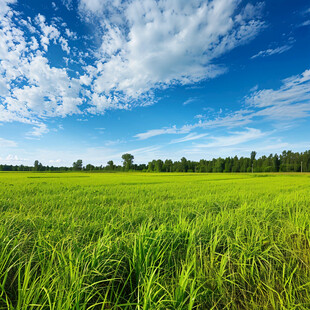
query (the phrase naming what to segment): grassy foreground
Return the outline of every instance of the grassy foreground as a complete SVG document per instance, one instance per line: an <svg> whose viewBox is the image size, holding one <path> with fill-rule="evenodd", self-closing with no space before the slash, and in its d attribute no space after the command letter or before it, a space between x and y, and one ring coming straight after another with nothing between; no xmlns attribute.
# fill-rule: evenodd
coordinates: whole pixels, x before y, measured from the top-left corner
<svg viewBox="0 0 310 310"><path fill-rule="evenodd" d="M144 309L310 309L310 175L194 174L97 174L75 173L50 174L36 173L0 173L0 309Z"/></svg>

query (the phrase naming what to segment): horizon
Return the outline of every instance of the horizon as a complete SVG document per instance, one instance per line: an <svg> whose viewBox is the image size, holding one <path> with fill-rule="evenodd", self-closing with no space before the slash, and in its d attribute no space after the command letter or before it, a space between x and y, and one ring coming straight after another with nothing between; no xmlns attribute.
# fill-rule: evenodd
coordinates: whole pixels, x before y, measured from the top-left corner
<svg viewBox="0 0 310 310"><path fill-rule="evenodd" d="M19 0L0 0L0 164L15 165L32 165L36 159L44 165L59 167L71 165L79 158L86 164L105 165L109 159L120 165L122 154L131 153L136 164L146 163L154 159L171 159L175 161L183 157L192 161L222 157L249 157L252 150L257 151L257 157L276 153L280 155L285 150L303 152L310 149L310 62L310 1L282 1L281 6L275 1L239 1L235 0L191 1L120 0L114 1L83 0L33 1L31 6Z"/></svg>

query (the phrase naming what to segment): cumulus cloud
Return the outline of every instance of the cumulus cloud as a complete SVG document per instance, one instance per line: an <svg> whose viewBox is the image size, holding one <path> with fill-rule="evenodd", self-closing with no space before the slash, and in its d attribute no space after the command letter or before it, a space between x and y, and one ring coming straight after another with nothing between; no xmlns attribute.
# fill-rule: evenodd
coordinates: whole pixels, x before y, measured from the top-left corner
<svg viewBox="0 0 310 310"><path fill-rule="evenodd" d="M31 19L25 20L19 18L19 24L15 23L15 15L17 14L8 4L14 1L2 1L0 13L1 14L0 25L0 122L7 122L18 121L35 126L31 134L35 136L40 136L48 131L44 121L47 117L63 117L73 114L81 113L79 107L83 102L81 95L81 83L78 77L74 78L69 76L68 68L57 68L52 66L45 54L51 42L54 44L59 44L66 53L70 52L68 43L63 37L55 25L49 25L43 15L38 14L32 23ZM30 36L21 28L30 24L37 31L31 32Z"/></svg>
<svg viewBox="0 0 310 310"><path fill-rule="evenodd" d="M33 130L29 132L28 133L27 135L31 137L39 137L44 134L49 132L49 129L48 129L46 124L41 123L41 124L36 125L38 126L33 127Z"/></svg>
<svg viewBox="0 0 310 310"><path fill-rule="evenodd" d="M18 1L16 0L0 0L0 16L5 16L5 14L7 14L11 9L9 5L14 4Z"/></svg>
<svg viewBox="0 0 310 310"><path fill-rule="evenodd" d="M190 84L222 74L227 70L224 66L215 64L215 60L235 47L248 42L257 35L264 25L259 16L262 6L261 2L256 6L249 4L244 8L239 9L239 1L232 0L194 1L175 1L135 0L116 5L114 1L81 0L79 8L83 14L96 14L103 28L102 43L98 53L97 63L93 70L94 80L92 88L95 93L108 97L115 97L119 102L119 95L132 105L140 104L152 95L152 91L158 89L176 85ZM106 19L112 14L112 18ZM93 102L95 108L97 103Z"/></svg>
<svg viewBox="0 0 310 310"><path fill-rule="evenodd" d="M118 1L79 0L78 5L81 16L90 16L100 23L101 41L97 49L83 53L70 46L71 41L77 39L76 34L57 18L50 21L40 13L33 19L23 19L13 8L14 0L0 0L0 121L20 121L36 127L32 134L37 135L47 132L43 123L50 117L63 117L74 114L95 114L114 109L130 109L136 106L144 106L155 103L155 90L178 85L190 84L215 77L227 71L226 67L220 64L220 57L236 47L246 43L253 39L264 26L261 16L263 3L242 5L238 0L183 1L177 0L166 1L144 0ZM47 58L51 44L60 46L68 61L65 67L55 66ZM75 6L71 0L62 0L63 4L70 10ZM69 67L81 63L79 73ZM90 60L87 66L82 58L87 56ZM180 129L186 133L189 129Z"/></svg>

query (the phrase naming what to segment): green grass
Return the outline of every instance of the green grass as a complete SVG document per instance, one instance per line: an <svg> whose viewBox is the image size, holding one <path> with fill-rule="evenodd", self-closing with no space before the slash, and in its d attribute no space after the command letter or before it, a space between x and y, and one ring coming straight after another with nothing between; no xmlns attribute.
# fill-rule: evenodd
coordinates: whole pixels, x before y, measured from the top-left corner
<svg viewBox="0 0 310 310"><path fill-rule="evenodd" d="M50 173L0 173L0 309L144 309L310 309L310 175L272 174L160 174L126 173L122 174Z"/></svg>

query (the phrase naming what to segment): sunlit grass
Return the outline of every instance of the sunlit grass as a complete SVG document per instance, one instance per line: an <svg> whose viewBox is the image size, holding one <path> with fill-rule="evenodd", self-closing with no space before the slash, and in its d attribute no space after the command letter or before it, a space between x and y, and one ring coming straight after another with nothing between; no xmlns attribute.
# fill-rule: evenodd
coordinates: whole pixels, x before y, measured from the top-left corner
<svg viewBox="0 0 310 310"><path fill-rule="evenodd" d="M0 173L0 309L205 309L310 309L310 175L200 174L138 174L36 173Z"/></svg>

